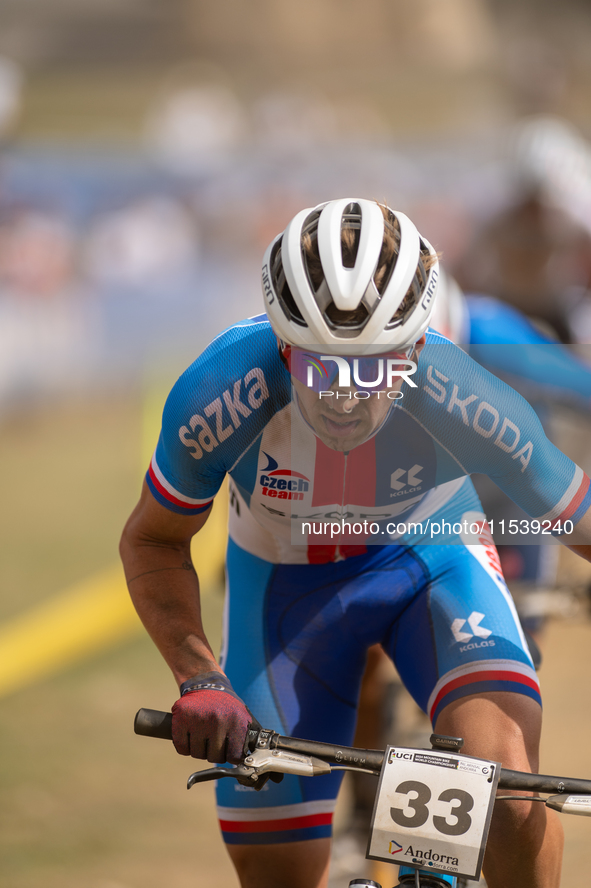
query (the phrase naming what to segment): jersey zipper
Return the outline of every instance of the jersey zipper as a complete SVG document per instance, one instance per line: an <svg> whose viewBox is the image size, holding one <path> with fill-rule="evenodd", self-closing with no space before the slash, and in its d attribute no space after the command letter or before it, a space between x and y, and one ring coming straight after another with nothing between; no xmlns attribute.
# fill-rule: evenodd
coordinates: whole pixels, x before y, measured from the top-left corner
<svg viewBox="0 0 591 888"><path fill-rule="evenodd" d="M345 505L344 501L346 493L347 467L348 459L348 452L344 452L344 463L343 478L340 511L340 516L341 528L342 528L345 515ZM344 555L342 555L340 547L342 539L342 531L338 539L335 556L336 561L344 560Z"/></svg>

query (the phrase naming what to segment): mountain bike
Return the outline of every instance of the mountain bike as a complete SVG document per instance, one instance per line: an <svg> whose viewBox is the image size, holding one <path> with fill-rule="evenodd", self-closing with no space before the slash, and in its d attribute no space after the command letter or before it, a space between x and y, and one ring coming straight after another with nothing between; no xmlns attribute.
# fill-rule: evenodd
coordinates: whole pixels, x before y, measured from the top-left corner
<svg viewBox="0 0 591 888"><path fill-rule="evenodd" d="M390 746L385 750L360 749L280 735L274 731L252 729L247 738L249 752L240 765L215 767L191 773L186 788L208 781L234 777L243 785L261 789L268 779L280 780L285 773L310 777L341 770L370 773L379 778L366 858L399 864L398 885L407 888L457 888L479 879L494 802L524 799L540 802L560 812L591 816L591 780L533 774L505 769L498 763L461 754L463 739L434 734L430 738L431 748ZM134 728L136 734L172 740L172 714L141 708L135 717ZM380 883L360 877L349 882L349 888L381 888ZM497 795L499 789L515 792L542 793L547 796Z"/></svg>

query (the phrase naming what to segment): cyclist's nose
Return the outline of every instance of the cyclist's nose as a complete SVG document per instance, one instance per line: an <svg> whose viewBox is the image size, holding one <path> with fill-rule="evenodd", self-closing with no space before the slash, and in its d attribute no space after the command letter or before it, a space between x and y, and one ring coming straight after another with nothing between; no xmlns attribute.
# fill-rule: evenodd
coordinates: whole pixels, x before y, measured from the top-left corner
<svg viewBox="0 0 591 888"><path fill-rule="evenodd" d="M330 407L336 412L344 414L349 414L358 406L359 400L354 397L354 389L346 390L334 389L334 397L330 399Z"/></svg>

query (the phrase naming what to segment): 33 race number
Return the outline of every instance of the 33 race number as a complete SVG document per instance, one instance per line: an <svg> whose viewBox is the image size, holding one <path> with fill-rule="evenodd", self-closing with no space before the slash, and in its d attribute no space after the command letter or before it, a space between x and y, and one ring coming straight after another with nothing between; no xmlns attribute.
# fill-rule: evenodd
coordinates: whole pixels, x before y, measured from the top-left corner
<svg viewBox="0 0 591 888"><path fill-rule="evenodd" d="M432 792L426 784L413 780L406 780L396 786L395 792L408 796L408 807L404 808L391 806L390 813L392 820L400 826L408 828L417 828L423 826L427 821L430 815L429 803L432 799ZM447 788L437 796L437 800L441 802L457 802L446 817L436 815L432 817L433 825L438 832L448 836L461 836L469 830L472 824L472 819L469 813L474 808L474 797L468 792L458 788Z"/></svg>
<svg viewBox="0 0 591 888"><path fill-rule="evenodd" d="M441 750L424 750L401 747L387 747L375 804L367 857L478 879L480 872L500 768L498 763Z"/></svg>

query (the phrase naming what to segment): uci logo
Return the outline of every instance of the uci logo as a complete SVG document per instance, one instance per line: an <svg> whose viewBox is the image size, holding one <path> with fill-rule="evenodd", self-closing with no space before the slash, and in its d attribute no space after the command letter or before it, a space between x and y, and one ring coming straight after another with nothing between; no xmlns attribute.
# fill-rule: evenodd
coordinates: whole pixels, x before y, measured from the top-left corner
<svg viewBox="0 0 591 888"><path fill-rule="evenodd" d="M388 761L389 765L393 763L395 759L413 760L413 753L409 752L405 752L399 751L392 749L389 754Z"/></svg>

